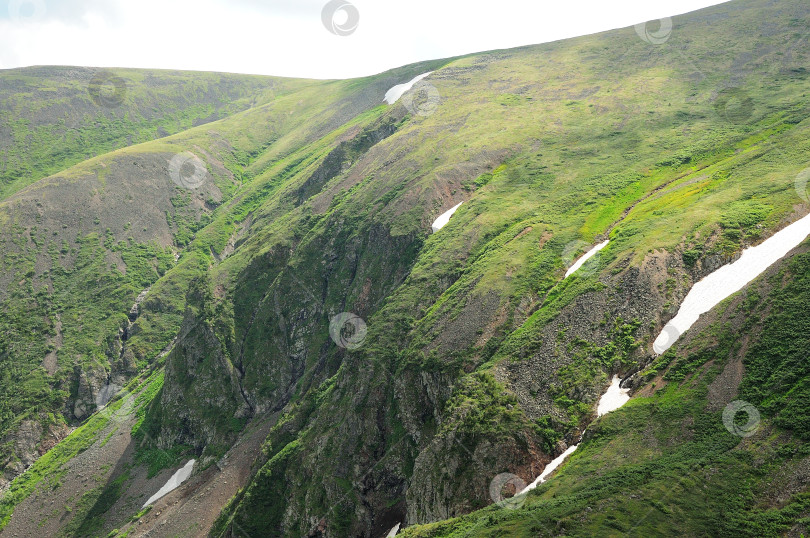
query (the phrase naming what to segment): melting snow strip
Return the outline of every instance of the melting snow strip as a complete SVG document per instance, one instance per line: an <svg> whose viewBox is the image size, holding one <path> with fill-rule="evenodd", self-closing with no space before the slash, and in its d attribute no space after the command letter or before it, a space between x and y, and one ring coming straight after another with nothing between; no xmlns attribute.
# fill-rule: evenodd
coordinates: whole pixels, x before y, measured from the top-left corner
<svg viewBox="0 0 810 538"><path fill-rule="evenodd" d="M155 502L172 491L176 489L189 478L192 472L195 460L191 459L168 480L164 486L144 503L143 508Z"/></svg>
<svg viewBox="0 0 810 538"><path fill-rule="evenodd" d="M559 456L546 465L541 475L536 478L535 481L528 485L520 494L526 493L537 487L541 483L545 482L546 478L558 467L562 464L565 459L578 448L578 445L572 445Z"/></svg>
<svg viewBox="0 0 810 538"><path fill-rule="evenodd" d="M630 399L629 390L620 388L621 379L616 374L607 390L601 397L597 407L597 413L600 417L623 406ZM556 458L546 465L542 473L530 484L518 494L524 494L535 488L540 484L546 481L549 475L561 465L568 457L572 453L578 448L578 445L572 445Z"/></svg>
<svg viewBox="0 0 810 538"><path fill-rule="evenodd" d="M677 314L664 328L655 341L653 347L656 354L663 354L685 332L697 321L701 314L706 313L722 301L742 288L804 241L810 233L810 214L781 230L759 245L744 250L739 259L716 270L694 285L684 300Z"/></svg>
<svg viewBox="0 0 810 538"><path fill-rule="evenodd" d="M620 387L621 381L618 375L615 375L609 387L600 399L597 409L597 415L600 417L623 406L630 398L629 393L630 389L624 389Z"/></svg>
<svg viewBox="0 0 810 538"><path fill-rule="evenodd" d="M592 248L589 252L584 255L571 266L566 273L564 278L567 278L578 270L587 261L601 250L605 248L609 243L609 239Z"/></svg>
<svg viewBox="0 0 810 538"><path fill-rule="evenodd" d="M441 215L434 221L432 225L432 229L433 233L437 232L447 224L448 224L450 218L463 203L463 202L460 203Z"/></svg>
<svg viewBox="0 0 810 538"><path fill-rule="evenodd" d="M384 101L391 105L395 104L405 92L409 90L418 82L430 75L433 71L424 73L416 77L407 83L396 85L389 89L385 94Z"/></svg>

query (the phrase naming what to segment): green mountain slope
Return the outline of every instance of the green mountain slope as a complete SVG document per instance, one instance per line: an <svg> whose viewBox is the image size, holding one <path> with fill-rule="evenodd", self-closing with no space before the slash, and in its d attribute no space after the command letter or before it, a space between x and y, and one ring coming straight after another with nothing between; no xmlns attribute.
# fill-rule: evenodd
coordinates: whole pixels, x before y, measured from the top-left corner
<svg viewBox="0 0 810 538"><path fill-rule="evenodd" d="M670 35L626 29L554 43L419 64L365 79L342 81L289 81L285 91L218 121L96 157L33 184L0 204L1 237L7 247L0 291L8 317L0 350L13 359L1 393L11 476L21 436L32 421L49 427L88 416L109 384L131 384L112 404L143 393L119 423L101 411L12 483L0 506L10 532L26 533L30 519L71 536L145 532L223 536L384 536L400 522L405 536L680 534L774 535L807 531L806 428L806 253L803 249L698 323L670 352L656 358L651 345L695 282L809 211L796 177L810 166L810 101L807 97L810 7L800 0L739 0L675 18ZM192 497L191 486L149 513L136 510L156 489L148 479L195 457L195 492L227 487L232 499ZM558 474L515 506L493 506L492 481L504 472L528 483L580 436L584 442ZM110 456L96 487L69 499L44 477L58 469L66 483L81 484L71 465L84 450ZM742 439L723 426L722 409L737 396L756 407L764 420L755 436ZM633 400L623 409L595 421L597 402L613 375L632 376ZM208 179L197 189L172 179L172 159L189 151L204 163ZM380 103L387 88L432 70L423 87L391 106ZM572 277L564 275L575 258L607 238L611 243ZM447 226L431 235L433 220L461 202ZM45 514L35 501L43 496L66 506ZM341 332L341 312L363 322ZM105 440L113 426L126 435L119 444ZM127 315L139 291L149 287L132 317ZM54 373L45 359L57 347Z"/></svg>
<svg viewBox="0 0 810 538"><path fill-rule="evenodd" d="M123 147L171 135L200 124L208 123L273 99L312 82L285 78L171 71L66 67L33 67L0 71L0 179L0 200L35 181L92 157Z"/></svg>
<svg viewBox="0 0 810 538"><path fill-rule="evenodd" d="M252 206L258 188L251 183L256 173L310 140L316 140L362 110L378 105L378 96L403 74L393 72L361 81L341 82L295 82L299 89L215 122L96 157L41 180L0 202L0 243L3 247L0 278L0 301L4 315L0 323L1 388L0 431L6 479L17 475L45 449L65 435L69 423L85 418L134 375L153 362L177 334L189 280L217 261L235 232L232 222L212 226L195 243L195 238L231 200L242 208ZM263 88L252 97L260 101L268 90ZM186 167L174 170L174 162Z"/></svg>
<svg viewBox="0 0 810 538"><path fill-rule="evenodd" d="M451 521L404 529L401 537L595 535L661 536L799 536L810 528L810 496L807 491L810 429L808 402L808 336L807 279L810 274L810 260L807 243L789 259L773 268L749 288L717 308L703 330L696 332L642 371L635 397L627 406L596 421L586 433L585 440L555 477L529 494ZM753 409L753 414L739 411L736 425L726 409Z"/></svg>
<svg viewBox="0 0 810 538"><path fill-rule="evenodd" d="M306 284L319 278L320 304L299 289L280 293L293 280L257 259L274 283L257 304L250 330L213 309L198 314L209 327L224 326L222 355L244 357L245 376L268 374L277 354L262 347L254 353L266 356L252 375L254 359L232 344L299 338L310 346L289 412L267 439L261 470L227 510L213 534L276 532L281 535L379 535L404 519L409 525L451 517L490 503L489 484L498 472L512 472L527 481L561 450L557 440L574 441L593 417L595 402L613 372L630 373L649 362L652 341L692 284L744 246L769 235L801 202L794 188L795 175L807 166L805 73L793 62L806 57L807 45L797 33L808 12L801 4L781 2L769 12L768 32L738 32L735 28L760 25L762 5L737 2L676 20L671 39L661 48L642 41L632 29L543 46L476 56L449 64L429 78L446 100L429 118L416 118L369 152L371 156L310 201L323 221L303 232L287 267ZM368 321L368 335L362 348L347 353L329 345L327 330L332 314L350 310ZM217 357L180 346L170 358L160 410L180 405L175 387L214 387L211 383L178 379L172 374ZM601 254L601 270L587 277L561 281L570 245L595 244L608 234L613 243ZM389 251L386 267L395 268L408 246L386 247L395 237L419 249L402 284L372 266L381 243ZM429 238L407 235L426 228L435 216L462 200L467 200L446 229ZM717 104L729 87L755 104L743 116ZM310 339L280 320L302 320ZM735 72L729 69L754 52L760 55ZM398 157L391 163L375 158L376 151ZM797 43L788 62L783 51ZM277 327L289 327L286 335L271 332ZM432 140L429 149L413 140Z"/></svg>

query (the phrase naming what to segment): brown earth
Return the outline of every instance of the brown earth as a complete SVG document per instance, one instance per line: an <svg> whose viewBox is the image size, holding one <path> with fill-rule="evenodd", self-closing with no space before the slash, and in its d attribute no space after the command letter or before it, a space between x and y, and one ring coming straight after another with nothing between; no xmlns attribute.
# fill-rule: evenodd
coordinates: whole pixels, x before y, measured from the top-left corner
<svg viewBox="0 0 810 538"><path fill-rule="evenodd" d="M132 404L137 395L130 395L122 406L123 412L116 412L92 446L66 464L64 477L46 478L32 495L18 505L9 523L0 533L3 537L58 536L73 519L85 515L80 502L83 495L106 486L116 477L129 470L131 478L124 483L120 497L107 512L98 535L105 536L115 529L133 536L180 536L184 537L205 536L226 503L241 487L245 486L252 472L252 464L261 451L261 445L275 421L275 415L256 419L249 425L240 441L220 460L211 464L201 472L196 471L188 481L172 492L155 502L151 510L138 520L130 521L148 498L164 485L180 466L163 470L152 478L147 478L147 468L134 462L135 446L131 434L135 419ZM184 464L192 455L182 459Z"/></svg>
<svg viewBox="0 0 810 538"><path fill-rule="evenodd" d="M261 445L278 416L273 415L255 419L248 428L244 435L223 458L200 473L193 476L179 488L157 501L150 512L131 525L135 527L129 536L154 538L167 536L178 537L200 537L207 536L209 530L225 505L242 487L246 486L252 473L252 467L256 458L261 452ZM120 528L125 533L129 526Z"/></svg>

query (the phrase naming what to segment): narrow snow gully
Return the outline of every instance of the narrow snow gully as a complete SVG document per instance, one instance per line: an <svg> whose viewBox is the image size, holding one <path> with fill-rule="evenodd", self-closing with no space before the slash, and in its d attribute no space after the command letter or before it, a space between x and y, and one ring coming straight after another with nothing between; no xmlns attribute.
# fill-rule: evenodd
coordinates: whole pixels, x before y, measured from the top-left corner
<svg viewBox="0 0 810 538"><path fill-rule="evenodd" d="M623 406L630 398L628 389L621 388L621 380L618 375L614 375L611 384L605 393L601 397L597 407L597 415L600 417ZM530 484L519 493L519 495L525 494L535 488L540 484L546 481L549 475L561 465L567 458L571 454L578 448L578 445L572 445L555 459L548 463L541 474Z"/></svg>
<svg viewBox="0 0 810 538"><path fill-rule="evenodd" d="M744 250L739 259L718 269L694 285L682 303L676 316L667 323L654 342L653 349L659 355L663 353L705 313L752 281L772 265L784 257L794 248L803 242L810 234L810 215L807 215L772 236L759 245Z"/></svg>
<svg viewBox="0 0 810 538"><path fill-rule="evenodd" d="M418 82L430 75L433 71L425 73L418 76L406 83L393 86L385 93L384 101L391 105L395 104L401 97L405 93L413 87Z"/></svg>
<svg viewBox="0 0 810 538"><path fill-rule="evenodd" d="M599 244L594 247L588 252L576 261L568 270L565 275L565 279L570 276L583 266L585 262L586 262L609 244L609 240L607 240Z"/></svg>
<svg viewBox="0 0 810 538"><path fill-rule="evenodd" d="M155 502L164 496L176 489L190 477L195 463L195 459L191 459L168 480L164 486L144 503L143 508Z"/></svg>
<svg viewBox="0 0 810 538"><path fill-rule="evenodd" d="M623 406L630 399L629 392L630 389L625 389L621 388L621 380L617 374L612 380L611 384L601 398L597 407L597 416L600 417Z"/></svg>
<svg viewBox="0 0 810 538"><path fill-rule="evenodd" d="M432 232L436 233L446 225L447 225L451 217L458 209L463 203L463 201L441 215L433 222L432 227Z"/></svg>

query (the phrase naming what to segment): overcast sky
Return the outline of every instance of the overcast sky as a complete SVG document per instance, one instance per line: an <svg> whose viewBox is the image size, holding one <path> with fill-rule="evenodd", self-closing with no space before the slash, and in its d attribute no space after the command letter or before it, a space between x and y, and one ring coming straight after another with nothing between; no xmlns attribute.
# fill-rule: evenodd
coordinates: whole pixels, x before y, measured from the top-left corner
<svg viewBox="0 0 810 538"><path fill-rule="evenodd" d="M327 0L0 0L0 68L40 65L69 65L184 69L321 78L341 78L367 75L416 61L557 40L662 18L720 3L716 0L527 0L334 0L327 4Z"/></svg>

